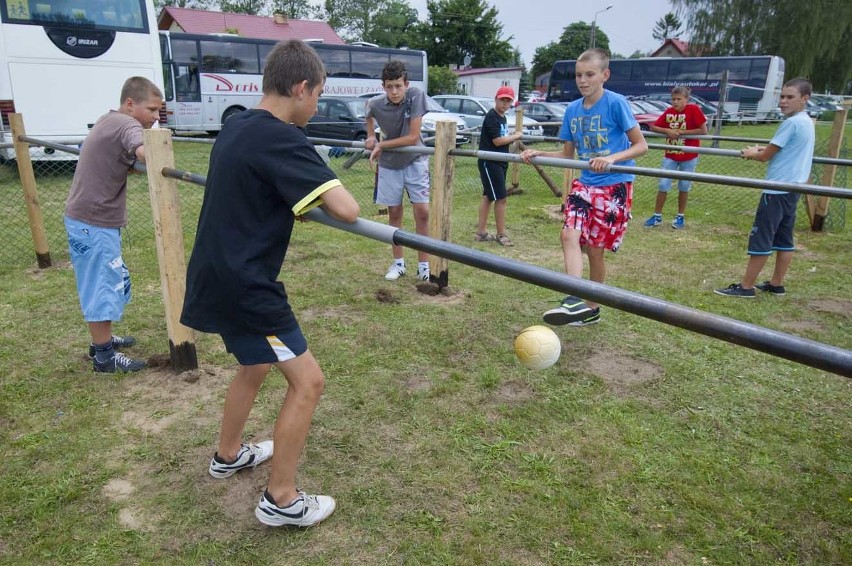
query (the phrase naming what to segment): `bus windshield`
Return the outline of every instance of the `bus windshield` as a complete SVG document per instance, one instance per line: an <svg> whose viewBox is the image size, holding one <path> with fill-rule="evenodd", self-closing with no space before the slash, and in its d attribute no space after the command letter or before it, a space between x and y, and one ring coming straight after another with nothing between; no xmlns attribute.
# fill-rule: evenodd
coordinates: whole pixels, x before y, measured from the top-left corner
<svg viewBox="0 0 852 566"><path fill-rule="evenodd" d="M148 32L148 25L143 0L113 0L108 2L103 0L7 0L0 4L0 10L4 22L9 23L101 30L130 31Z"/></svg>

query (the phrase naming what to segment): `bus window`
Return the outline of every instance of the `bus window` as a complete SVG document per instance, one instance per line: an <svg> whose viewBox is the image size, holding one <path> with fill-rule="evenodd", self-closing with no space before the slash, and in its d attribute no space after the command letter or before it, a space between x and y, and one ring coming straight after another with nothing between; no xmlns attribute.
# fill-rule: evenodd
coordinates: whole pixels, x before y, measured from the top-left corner
<svg viewBox="0 0 852 566"><path fill-rule="evenodd" d="M367 52L353 51L351 56L352 60L352 67L355 71L352 77L359 78L371 78L381 80L382 69L389 59L386 53Z"/></svg>
<svg viewBox="0 0 852 566"><path fill-rule="evenodd" d="M186 40L173 38L171 41L172 61L180 63L199 63L197 40Z"/></svg>
<svg viewBox="0 0 852 566"><path fill-rule="evenodd" d="M265 67L266 60L272 50L275 46L275 44L258 44L260 63L261 73Z"/></svg>
<svg viewBox="0 0 852 566"><path fill-rule="evenodd" d="M256 45L248 43L243 43L223 41L200 41L202 56L202 71L207 72L228 73L247 73L256 74L260 72Z"/></svg>
<svg viewBox="0 0 852 566"><path fill-rule="evenodd" d="M321 57L325 66L328 77L349 77L351 72L349 56L349 51L342 49L328 49L325 48L317 50Z"/></svg>
<svg viewBox="0 0 852 566"><path fill-rule="evenodd" d="M393 59L401 60L406 66L409 81L421 81L425 80L423 66L423 55L419 53L411 53L413 54L392 55ZM377 78L381 78L380 73Z"/></svg>
<svg viewBox="0 0 852 566"><path fill-rule="evenodd" d="M711 60L709 65L707 79L721 79L724 70L728 69L728 80L747 80L749 75L750 62L749 58L737 59L726 58L718 60Z"/></svg>
<svg viewBox="0 0 852 566"><path fill-rule="evenodd" d="M574 64L568 62L562 61L554 64L551 76L552 81L574 80Z"/></svg>
<svg viewBox="0 0 852 566"><path fill-rule="evenodd" d="M611 75L611 79L618 80L629 80L632 72L633 61L626 59L622 59L618 60L611 60L609 66Z"/></svg>
<svg viewBox="0 0 852 566"><path fill-rule="evenodd" d="M176 70L175 77L176 98L178 102L201 101L198 70L198 66L194 64L189 65L185 64L174 64Z"/></svg>
<svg viewBox="0 0 852 566"><path fill-rule="evenodd" d="M77 0L71 5L60 0L10 0L5 3L4 21L12 23L35 23L45 25L59 25L69 27L81 27L100 30L119 30L141 32L148 32L144 3L137 0L122 0L117 7L115 2L103 2L99 0Z"/></svg>
<svg viewBox="0 0 852 566"><path fill-rule="evenodd" d="M669 66L669 71L668 78L671 80L706 80L708 65L708 60L682 59L672 59Z"/></svg>
<svg viewBox="0 0 852 566"><path fill-rule="evenodd" d="M634 64L633 67L631 78L637 80L652 80L657 81L666 80L668 76L668 70L669 60L663 60L655 61L653 60L643 60L641 64Z"/></svg>
<svg viewBox="0 0 852 566"><path fill-rule="evenodd" d="M761 58L759 59L753 59L751 63L751 68L749 78L751 80L757 80L765 82L769 70L770 62L769 58Z"/></svg>

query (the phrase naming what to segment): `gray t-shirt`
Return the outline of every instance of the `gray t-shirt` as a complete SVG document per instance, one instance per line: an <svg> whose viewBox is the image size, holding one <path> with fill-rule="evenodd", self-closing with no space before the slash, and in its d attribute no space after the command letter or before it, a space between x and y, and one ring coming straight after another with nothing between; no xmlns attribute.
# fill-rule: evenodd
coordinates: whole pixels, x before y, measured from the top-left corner
<svg viewBox="0 0 852 566"><path fill-rule="evenodd" d="M424 116L427 112L425 95L421 90L415 87L411 87L406 90L405 96L401 103L396 105L389 102L386 94L375 97L369 100L367 108L367 117L372 117L377 121L385 139L396 139L409 133L410 119ZM391 169L403 169L417 159L428 159L427 155L389 151L383 151L379 158L379 166ZM422 139L418 138L416 146L424 146Z"/></svg>
<svg viewBox="0 0 852 566"><path fill-rule="evenodd" d="M126 185L128 173L136 158L135 150L143 144L143 125L133 117L117 111L111 111L98 120L84 141L66 204L65 215L72 219L102 227L124 227L127 222L126 199Z"/></svg>

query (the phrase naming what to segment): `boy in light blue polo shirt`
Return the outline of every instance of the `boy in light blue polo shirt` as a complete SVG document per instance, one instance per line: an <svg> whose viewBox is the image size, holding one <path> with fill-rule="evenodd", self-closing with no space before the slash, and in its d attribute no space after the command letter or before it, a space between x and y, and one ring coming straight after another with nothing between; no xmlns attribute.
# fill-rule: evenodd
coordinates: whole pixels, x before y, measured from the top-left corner
<svg viewBox="0 0 852 566"><path fill-rule="evenodd" d="M749 258L745 273L740 283L735 283L713 292L721 295L745 298L755 298L755 288L772 295L784 295L786 291L783 283L795 250L793 234L799 193L773 190L763 190L748 243ZM784 84L780 99L780 107L785 118L767 147L756 146L742 149L741 157L769 163L766 180L799 183L805 183L809 180L813 156L815 137L814 123L804 110L812 90L811 82L803 78L794 78ZM772 278L760 284L754 284L773 250L777 252Z"/></svg>

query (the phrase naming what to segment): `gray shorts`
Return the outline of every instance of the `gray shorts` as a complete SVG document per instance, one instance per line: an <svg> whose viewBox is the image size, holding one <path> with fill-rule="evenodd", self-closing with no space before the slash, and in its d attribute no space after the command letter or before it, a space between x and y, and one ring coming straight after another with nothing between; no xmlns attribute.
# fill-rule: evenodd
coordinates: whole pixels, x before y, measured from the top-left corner
<svg viewBox="0 0 852 566"><path fill-rule="evenodd" d="M402 204L403 191L407 191L410 203L429 203L430 192L429 161L426 157L417 159L403 169L390 169L379 166L375 199L376 204L388 206L398 206Z"/></svg>

